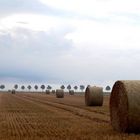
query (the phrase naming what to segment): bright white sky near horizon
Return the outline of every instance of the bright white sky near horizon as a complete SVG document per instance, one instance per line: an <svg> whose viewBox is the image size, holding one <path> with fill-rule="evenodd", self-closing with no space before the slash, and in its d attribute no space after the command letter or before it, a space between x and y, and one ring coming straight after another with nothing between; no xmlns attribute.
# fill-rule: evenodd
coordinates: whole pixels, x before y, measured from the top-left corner
<svg viewBox="0 0 140 140"><path fill-rule="evenodd" d="M0 79L1 83L40 83L63 84L96 84L103 85L112 84L117 80L124 79L135 80L140 79L140 73L139 75L140 65L140 0L70 0L0 0L0 59L1 63L0 68Z"/></svg>

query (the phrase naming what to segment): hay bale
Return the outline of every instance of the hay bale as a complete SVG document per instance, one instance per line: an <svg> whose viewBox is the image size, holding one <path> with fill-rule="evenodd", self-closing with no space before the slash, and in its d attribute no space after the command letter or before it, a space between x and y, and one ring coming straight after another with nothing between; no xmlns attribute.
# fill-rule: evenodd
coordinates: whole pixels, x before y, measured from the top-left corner
<svg viewBox="0 0 140 140"><path fill-rule="evenodd" d="M46 90L45 92L46 94L50 94L50 90Z"/></svg>
<svg viewBox="0 0 140 140"><path fill-rule="evenodd" d="M57 89L56 92L56 98L64 98L64 90L60 89Z"/></svg>
<svg viewBox="0 0 140 140"><path fill-rule="evenodd" d="M74 95L74 90L69 90L69 94L72 95Z"/></svg>
<svg viewBox="0 0 140 140"><path fill-rule="evenodd" d="M52 90L52 93L55 94L55 90Z"/></svg>
<svg viewBox="0 0 140 140"><path fill-rule="evenodd" d="M12 90L11 93L14 94L15 94L15 90Z"/></svg>
<svg viewBox="0 0 140 140"><path fill-rule="evenodd" d="M88 106L102 106L103 104L103 88L102 87L98 87L94 86L93 87L89 86L88 85L85 91L85 104Z"/></svg>
<svg viewBox="0 0 140 140"><path fill-rule="evenodd" d="M110 111L111 123L114 129L121 132L133 132L135 133L140 132L140 81L132 81L126 80L128 81L119 81L115 82L115 83L112 90L110 100Z"/></svg>

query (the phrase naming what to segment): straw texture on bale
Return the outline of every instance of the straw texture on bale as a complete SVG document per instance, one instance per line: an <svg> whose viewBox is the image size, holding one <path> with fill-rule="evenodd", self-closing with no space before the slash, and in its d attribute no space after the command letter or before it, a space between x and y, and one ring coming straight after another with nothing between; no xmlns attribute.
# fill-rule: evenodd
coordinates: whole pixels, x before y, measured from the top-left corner
<svg viewBox="0 0 140 140"><path fill-rule="evenodd" d="M103 88L102 87L98 87L94 86L93 87L89 86L88 85L85 91L85 104L88 106L102 106L103 104Z"/></svg>
<svg viewBox="0 0 140 140"><path fill-rule="evenodd" d="M55 94L55 90L52 90L52 93Z"/></svg>
<svg viewBox="0 0 140 140"><path fill-rule="evenodd" d="M74 90L69 90L69 94L72 95L74 95Z"/></svg>
<svg viewBox="0 0 140 140"><path fill-rule="evenodd" d="M60 89L57 89L56 92L56 98L64 98L64 90Z"/></svg>
<svg viewBox="0 0 140 140"><path fill-rule="evenodd" d="M130 132L139 133L140 131L140 81L131 81L127 80L129 81L119 81L115 82L115 83L112 90L110 100L110 111L111 123L114 129L121 132Z"/></svg>
<svg viewBox="0 0 140 140"><path fill-rule="evenodd" d="M12 90L11 93L14 94L15 94L15 90Z"/></svg>
<svg viewBox="0 0 140 140"><path fill-rule="evenodd" d="M46 90L46 94L50 94L50 90Z"/></svg>

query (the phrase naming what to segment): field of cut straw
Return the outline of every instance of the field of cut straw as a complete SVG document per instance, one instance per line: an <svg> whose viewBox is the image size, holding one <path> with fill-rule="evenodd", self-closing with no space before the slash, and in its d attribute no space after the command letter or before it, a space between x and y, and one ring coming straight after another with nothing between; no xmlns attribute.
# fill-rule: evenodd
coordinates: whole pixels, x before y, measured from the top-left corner
<svg viewBox="0 0 140 140"><path fill-rule="evenodd" d="M119 139L128 140L133 140L140 139L140 134L134 134L120 133L115 131L110 124L109 101L109 96L104 96L104 101L103 106L97 107L89 107L85 106L84 96L80 95L75 95L71 96L69 95L65 95L64 98L58 98L54 95L48 95L44 93L18 93L14 94L6 93L0 93L0 140L46 140L61 140L65 139L69 140L69 139L73 140L77 139L78 140L97 140L95 139L104 140L121 140Z"/></svg>

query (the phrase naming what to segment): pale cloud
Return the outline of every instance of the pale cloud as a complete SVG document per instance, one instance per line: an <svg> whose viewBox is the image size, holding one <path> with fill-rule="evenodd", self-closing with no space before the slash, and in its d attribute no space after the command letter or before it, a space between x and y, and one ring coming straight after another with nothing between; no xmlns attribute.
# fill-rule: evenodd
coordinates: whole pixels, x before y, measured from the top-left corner
<svg viewBox="0 0 140 140"><path fill-rule="evenodd" d="M78 20L80 21L73 22L73 27L75 24L76 30L76 31L71 33L67 35L67 38L72 39L77 45L77 47L86 47L87 49L90 47L97 47L112 48L116 49L118 48L123 49L134 48L132 49L139 48L140 44L139 40L140 32L140 26L136 26L127 24L117 23L110 23L106 24L88 20Z"/></svg>
<svg viewBox="0 0 140 140"><path fill-rule="evenodd" d="M140 67L139 63L140 55L139 57L140 50L139 48L140 44L139 40L140 32L139 17L140 13L139 6L139 1L134 0L133 2L128 0L121 1L109 0L105 1L101 0L96 1L94 0L86 0L68 1L62 0L58 1L54 0L39 0L22 3L19 6L20 0L15 1L15 3L9 3L10 7L6 7L7 0L3 3L0 2L6 9L1 12L6 13L0 19L0 52L2 52L0 56L1 63L0 68L1 70L0 75L0 79L19 81L36 81L43 82L45 81L53 83L60 83L97 84L101 85L112 84L115 80L122 79L139 79L139 71ZM17 6L17 8L13 8Z"/></svg>
<svg viewBox="0 0 140 140"><path fill-rule="evenodd" d="M48 13L52 10L49 7L45 6L38 0L10 0L12 1L6 0L0 0L0 17L3 17L18 13L42 13L42 15L44 11L46 14L46 12Z"/></svg>
<svg viewBox="0 0 140 140"><path fill-rule="evenodd" d="M23 15L15 15L4 18L0 21L0 24L1 30L4 29L8 31L14 28L20 27L35 31L44 31L46 32L56 30L73 30L73 32L70 32L65 35L65 38L70 39L74 42L76 47L98 46L99 47L101 46L113 48L118 48L118 47L123 49L126 48L139 48L140 42L139 44L140 26L135 26L131 24L117 23L103 23L91 20L77 19L66 19L55 17L48 16L34 15L33 14L27 15L21 14ZM21 21L26 23L28 24L20 24L19 21Z"/></svg>
<svg viewBox="0 0 140 140"><path fill-rule="evenodd" d="M140 2L137 0L132 0L134 1L128 0L122 0L124 1L118 0L97 0L79 0L75 1L75 0L68 1L62 0L59 1L55 0L39 0L43 3L52 7L60 9L77 13L84 15L99 17L104 17L113 16L114 13L139 13L140 15L140 8L139 10Z"/></svg>
<svg viewBox="0 0 140 140"><path fill-rule="evenodd" d="M65 28L74 28L74 27L71 22L73 22L73 20L60 18L58 17L43 15L35 14L13 14L15 15L11 15L1 19L0 22L0 29L3 30L12 30L10 29L21 27L19 28L24 28L35 31L41 31L58 30L66 30L64 29L68 30Z"/></svg>
<svg viewBox="0 0 140 140"><path fill-rule="evenodd" d="M49 78L47 79L51 81L51 78L57 79L57 75L50 75L50 74L53 70L52 71L52 67L56 65L55 60L56 60L67 51L69 51L73 46L72 42L64 37L67 31L63 32L59 31L60 32L56 31L45 33L47 32L34 32L30 30L20 28L18 29L12 30L9 33L0 35L0 45L1 43L0 51L3 52L0 57L0 60L2 60L0 67L2 71L0 73L1 78L2 76L7 74L7 78L11 73L11 77L14 76L22 79L23 75L30 75L31 73L31 76L25 76L25 79L29 80L30 77L31 79L31 80L35 80L36 77L40 77L40 79L45 80L45 78ZM34 78L31 78L33 74Z"/></svg>

